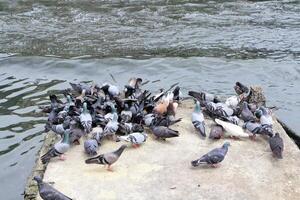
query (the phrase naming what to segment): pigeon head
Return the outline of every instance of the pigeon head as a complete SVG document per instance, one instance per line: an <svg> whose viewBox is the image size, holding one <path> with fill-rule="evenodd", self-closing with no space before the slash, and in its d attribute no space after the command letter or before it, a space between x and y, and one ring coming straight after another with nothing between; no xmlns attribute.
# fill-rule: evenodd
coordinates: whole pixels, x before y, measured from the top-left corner
<svg viewBox="0 0 300 200"><path fill-rule="evenodd" d="M34 179L37 183L41 183L42 181L42 179L38 176L34 176L33 181Z"/></svg>
<svg viewBox="0 0 300 200"><path fill-rule="evenodd" d="M263 114L263 112L259 109L254 112L256 113L254 113L257 118L260 119L260 118Z"/></svg>
<svg viewBox="0 0 300 200"><path fill-rule="evenodd" d="M235 90L238 95L245 93L248 93L249 91L248 87L247 87L241 83L240 82L236 82L236 85L234 87Z"/></svg>
<svg viewBox="0 0 300 200"><path fill-rule="evenodd" d="M140 124L134 124L132 128L132 131L135 132L143 132L144 130L143 126Z"/></svg>
<svg viewBox="0 0 300 200"><path fill-rule="evenodd" d="M229 142L225 142L223 145L223 147L229 148L227 147L231 146Z"/></svg>
<svg viewBox="0 0 300 200"><path fill-rule="evenodd" d="M108 90L110 86L109 85L108 83L104 83L101 88L101 90L105 93L103 94L108 94Z"/></svg>
<svg viewBox="0 0 300 200"><path fill-rule="evenodd" d="M200 166L198 165L200 164L199 160L193 160L195 161L191 161L191 165L194 167Z"/></svg>
<svg viewBox="0 0 300 200"><path fill-rule="evenodd" d="M279 137L280 136L278 132L276 132L274 137Z"/></svg>
<svg viewBox="0 0 300 200"><path fill-rule="evenodd" d="M135 92L135 88L133 88L133 87L129 85L125 85L125 90L124 88L125 96L126 97L130 96Z"/></svg>

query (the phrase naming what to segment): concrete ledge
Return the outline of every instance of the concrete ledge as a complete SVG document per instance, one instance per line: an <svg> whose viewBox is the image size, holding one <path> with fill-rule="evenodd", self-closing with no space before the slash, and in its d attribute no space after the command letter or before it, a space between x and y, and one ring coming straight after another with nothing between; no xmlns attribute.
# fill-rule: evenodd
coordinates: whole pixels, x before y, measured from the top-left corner
<svg viewBox="0 0 300 200"><path fill-rule="evenodd" d="M33 200L37 199L38 194L38 190L37 185L35 181L33 181L33 177L36 176L38 176L43 177L47 167L48 166L41 163L40 157L48 151L53 145L57 140L58 137L54 134L50 134L46 134L46 135L44 139L44 142L39 152L38 153L36 161L36 164L32 170L32 172L30 176L28 177L24 193L24 200Z"/></svg>
<svg viewBox="0 0 300 200"><path fill-rule="evenodd" d="M213 148L221 146L225 140L213 141L207 138L203 140L196 133L190 120L193 107L192 101L186 101L179 107L177 117L182 117L183 121L171 127L180 131L180 137L162 141L153 140L151 133L146 143L137 149L130 148L125 150L122 156L113 166L114 172L109 172L103 167L99 165L87 165L83 162L87 157L84 153L82 141L80 146L73 146L67 154L67 161L54 160L49 163L44 174L44 182L54 182L53 186L68 196L77 200L121 199L126 200L137 199L142 200L152 199L156 200L165 199L183 199L187 200L204 199L234 199L238 200L269 199L282 199L291 200L298 199L300 195L300 167L300 151L275 118L274 130L279 132L284 141L285 147L282 160L273 159L267 139L258 135L256 141L245 139L239 140L225 139L231 143L227 156L219 168L202 167L196 168L191 167L190 161L199 157ZM97 153L102 153L116 149L122 144L109 141L105 141ZM29 181L25 199L35 199L36 186ZM44 153L49 145L53 143L53 137L46 135L45 144L40 153ZM45 168L39 160L33 174L42 174ZM213 121L211 119L206 119L206 126L208 134Z"/></svg>

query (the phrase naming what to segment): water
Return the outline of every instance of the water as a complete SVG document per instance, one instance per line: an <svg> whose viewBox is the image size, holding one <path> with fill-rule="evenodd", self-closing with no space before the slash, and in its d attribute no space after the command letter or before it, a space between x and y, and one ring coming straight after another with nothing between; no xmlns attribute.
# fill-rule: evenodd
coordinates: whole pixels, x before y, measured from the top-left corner
<svg viewBox="0 0 300 200"><path fill-rule="evenodd" d="M106 81L113 82L109 74L113 74L120 86L125 84L131 76L141 76L144 80L159 81L145 85L146 88L158 89L179 82L185 92L190 89L207 91L227 95L233 94L232 85L238 80L246 84L263 85L269 104L280 107L276 114L299 134L300 90L300 1L265 1L261 2L247 1L102 1L64 1L44 0L36 1L30 0L16 1L0 0L0 133L0 179L0 196L8 200L21 199L26 178L30 173L35 160L35 155L42 144L44 135L42 131L46 116L40 113L37 106L47 104L48 95L68 86L68 81L83 81L94 80L99 83Z"/></svg>

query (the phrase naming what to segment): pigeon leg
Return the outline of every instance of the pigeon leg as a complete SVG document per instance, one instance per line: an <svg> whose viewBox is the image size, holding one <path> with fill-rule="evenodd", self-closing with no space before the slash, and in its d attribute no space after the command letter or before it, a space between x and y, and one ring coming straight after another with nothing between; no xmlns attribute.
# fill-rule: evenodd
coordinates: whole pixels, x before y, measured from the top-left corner
<svg viewBox="0 0 300 200"><path fill-rule="evenodd" d="M113 168L112 170L111 165L108 165L107 171L113 172Z"/></svg>
<svg viewBox="0 0 300 200"><path fill-rule="evenodd" d="M239 137L233 136L230 137L235 140L239 140Z"/></svg>
<svg viewBox="0 0 300 200"><path fill-rule="evenodd" d="M249 135L249 137L251 140L256 141L256 135L254 133L253 135Z"/></svg>
<svg viewBox="0 0 300 200"><path fill-rule="evenodd" d="M66 158L64 154L63 154L59 156L59 159L63 161L67 159Z"/></svg>
<svg viewBox="0 0 300 200"><path fill-rule="evenodd" d="M220 166L217 164L212 164L212 167L216 168Z"/></svg>
<svg viewBox="0 0 300 200"><path fill-rule="evenodd" d="M140 147L139 144L133 144L132 146L135 148L139 148Z"/></svg>

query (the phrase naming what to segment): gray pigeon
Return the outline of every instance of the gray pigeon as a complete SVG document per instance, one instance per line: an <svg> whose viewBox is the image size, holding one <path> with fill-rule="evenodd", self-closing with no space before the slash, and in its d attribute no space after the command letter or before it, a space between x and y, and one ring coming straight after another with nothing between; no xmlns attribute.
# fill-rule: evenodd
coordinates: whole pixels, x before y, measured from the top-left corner
<svg viewBox="0 0 300 200"><path fill-rule="evenodd" d="M274 137L269 138L269 142L271 150L272 150L273 154L276 158L282 159L283 157L282 158L282 153L284 149L284 145L283 140L280 136L279 133L276 133Z"/></svg>
<svg viewBox="0 0 300 200"><path fill-rule="evenodd" d="M92 118L88 110L87 109L87 104L85 101L83 105L83 110L80 116L80 120L81 124L84 129L85 133L90 133L92 129Z"/></svg>
<svg viewBox="0 0 300 200"><path fill-rule="evenodd" d="M211 127L209 138L212 139L219 139L223 137L224 137L224 131L222 126L218 125L213 125L215 126Z"/></svg>
<svg viewBox="0 0 300 200"><path fill-rule="evenodd" d="M204 116L201 110L200 103L201 102L197 101L196 104L194 111L192 114L192 122L195 128L200 134L201 136L206 137L205 126Z"/></svg>
<svg viewBox="0 0 300 200"><path fill-rule="evenodd" d="M260 123L252 122L246 122L245 124L244 122L243 128L254 134L260 134L261 132L262 127Z"/></svg>
<svg viewBox="0 0 300 200"><path fill-rule="evenodd" d="M95 164L108 165L108 166L107 170L112 171L112 168L111 170L110 166L117 161L123 152L126 147L127 149L127 145L122 145L120 148L113 152L106 153L86 160L85 163L88 164Z"/></svg>
<svg viewBox="0 0 300 200"><path fill-rule="evenodd" d="M45 154L41 157L42 163L45 164L49 162L51 158L59 156L61 160L62 159L63 161L63 159L62 155L66 152L67 152L70 146L69 136L70 132L70 130L69 129L64 132L64 136L62 140L61 140L57 143Z"/></svg>
<svg viewBox="0 0 300 200"><path fill-rule="evenodd" d="M243 121L244 119L244 122L253 121L255 121L255 118L253 114L250 109L249 110L248 104L247 102L243 102L243 106L240 116Z"/></svg>
<svg viewBox="0 0 300 200"><path fill-rule="evenodd" d="M158 138L164 139L174 137L178 137L179 135L178 131L170 129L170 128L162 126L152 126L150 127L154 135Z"/></svg>
<svg viewBox="0 0 300 200"><path fill-rule="evenodd" d="M69 197L68 197L57 190L48 184L42 181L43 180L39 177L35 176L34 179L37 182L38 186L39 193L42 199L45 200L73 200Z"/></svg>
<svg viewBox="0 0 300 200"><path fill-rule="evenodd" d="M200 165L201 164L209 164L215 167L217 166L215 165L223 161L227 153L228 149L228 148L230 145L230 143L229 142L225 142L221 148L216 148L212 150L206 154L204 155L200 158L191 162L192 166L194 166L195 167Z"/></svg>
<svg viewBox="0 0 300 200"><path fill-rule="evenodd" d="M84 148L85 152L89 155L95 156L97 153L97 148L98 150L99 145L96 139L89 139L85 141L84 144Z"/></svg>
<svg viewBox="0 0 300 200"><path fill-rule="evenodd" d="M51 130L55 133L61 135L59 136L63 136L63 135L66 129L67 130L70 126L71 118L69 117L67 117L62 124L55 125L53 124L47 123L45 127L45 132L47 132Z"/></svg>
<svg viewBox="0 0 300 200"><path fill-rule="evenodd" d="M84 142L84 146L85 152L89 155L95 156L97 154L97 150L98 148L101 144L100 142L102 138L103 129L100 127L95 127L94 129L93 127L92 134L93 134L92 138L87 140Z"/></svg>

